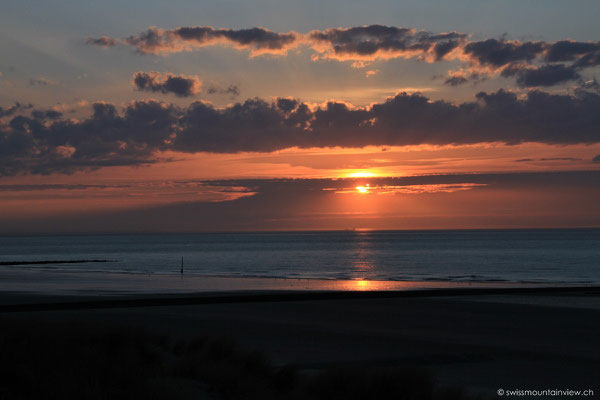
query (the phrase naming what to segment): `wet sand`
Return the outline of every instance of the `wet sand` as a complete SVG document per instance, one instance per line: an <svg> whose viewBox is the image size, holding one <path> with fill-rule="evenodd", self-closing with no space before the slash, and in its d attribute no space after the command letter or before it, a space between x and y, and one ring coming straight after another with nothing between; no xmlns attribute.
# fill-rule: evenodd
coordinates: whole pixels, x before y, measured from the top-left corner
<svg viewBox="0 0 600 400"><path fill-rule="evenodd" d="M283 278L204 276L187 274L155 274L64 271L47 268L16 268L4 267L0 272L0 297L4 291L37 294L112 296L120 296L124 294L142 294L146 295L167 294L188 294L226 292L287 291L397 291L459 288L463 289L482 288L528 288L565 286L549 282L518 282L478 281L400 281L301 279ZM587 286L584 284L569 284L570 287Z"/></svg>

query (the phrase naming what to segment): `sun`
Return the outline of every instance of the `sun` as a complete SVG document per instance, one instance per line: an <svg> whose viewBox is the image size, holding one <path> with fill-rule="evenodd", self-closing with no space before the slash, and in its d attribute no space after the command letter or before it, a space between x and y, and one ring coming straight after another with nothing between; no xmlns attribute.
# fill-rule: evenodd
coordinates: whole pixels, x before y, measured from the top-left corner
<svg viewBox="0 0 600 400"><path fill-rule="evenodd" d="M365 185L357 186L356 189L359 193L365 193L363 194L369 193L370 187L370 185L368 184Z"/></svg>

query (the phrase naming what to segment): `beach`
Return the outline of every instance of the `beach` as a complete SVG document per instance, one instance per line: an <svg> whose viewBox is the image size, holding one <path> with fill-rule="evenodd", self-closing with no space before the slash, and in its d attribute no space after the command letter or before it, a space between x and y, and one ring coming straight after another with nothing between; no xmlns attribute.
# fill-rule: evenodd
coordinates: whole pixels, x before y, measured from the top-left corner
<svg viewBox="0 0 600 400"><path fill-rule="evenodd" d="M515 390L592 390L600 394L600 347L596 338L600 329L600 277L597 266L598 230L488 231L404 231L119 235L3 237L0 279L0 351L7 359L1 372L0 398L39 398L52 391L56 398L239 399L380 399L469 400L477 398L498 398L500 388L507 398Z"/></svg>
<svg viewBox="0 0 600 400"><path fill-rule="evenodd" d="M0 180L0 400L479 400L599 398L600 394L600 74L600 1L574 2L558 1L343 1L107 1L99 2L6 0L0 18Z"/></svg>
<svg viewBox="0 0 600 400"><path fill-rule="evenodd" d="M236 291L177 294L123 294L107 296L88 292L84 294L28 294L3 291L0 317L4 323L84 323L99 327L112 325L133 328L177 338L188 338L197 335L230 339L243 348L263 352L273 367L292 366L302 371L319 371L333 366L388 367L406 366L428 369L440 386L462 388L471 394L497 398L497 389L596 389L600 378L600 348L597 343L597 334L600 330L600 288L596 286L573 287L528 287L446 288L393 291Z"/></svg>

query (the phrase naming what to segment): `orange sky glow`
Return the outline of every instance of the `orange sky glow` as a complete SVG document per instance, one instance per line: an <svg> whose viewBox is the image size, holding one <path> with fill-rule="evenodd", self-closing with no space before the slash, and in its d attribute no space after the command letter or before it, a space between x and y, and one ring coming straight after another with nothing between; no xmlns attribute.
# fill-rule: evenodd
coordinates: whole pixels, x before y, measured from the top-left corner
<svg viewBox="0 0 600 400"><path fill-rule="evenodd" d="M454 20L448 27L439 21L421 26L362 23L346 17L332 24L286 19L237 22L229 27L226 21L180 21L178 25L161 17L150 27L144 19L123 23L64 24L62 19L47 23L49 33L39 37L37 20L22 15L2 20L8 35L0 35L7 61L0 69L0 234L47 232L127 232L328 229L416 229L570 227L600 227L600 127L599 42L577 23L570 27L575 34L554 31L548 26L502 35L504 24L483 29L468 21Z"/></svg>

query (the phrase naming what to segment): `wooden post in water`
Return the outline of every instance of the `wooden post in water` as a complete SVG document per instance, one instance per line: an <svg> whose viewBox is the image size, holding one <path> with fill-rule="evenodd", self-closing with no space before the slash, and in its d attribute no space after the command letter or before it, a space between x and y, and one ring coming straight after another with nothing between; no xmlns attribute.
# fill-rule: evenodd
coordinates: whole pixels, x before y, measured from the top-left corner
<svg viewBox="0 0 600 400"><path fill-rule="evenodd" d="M183 260L183 255L181 258L181 268L180 272L182 276L183 274L183 270L184 272L183 265L184 265Z"/></svg>

